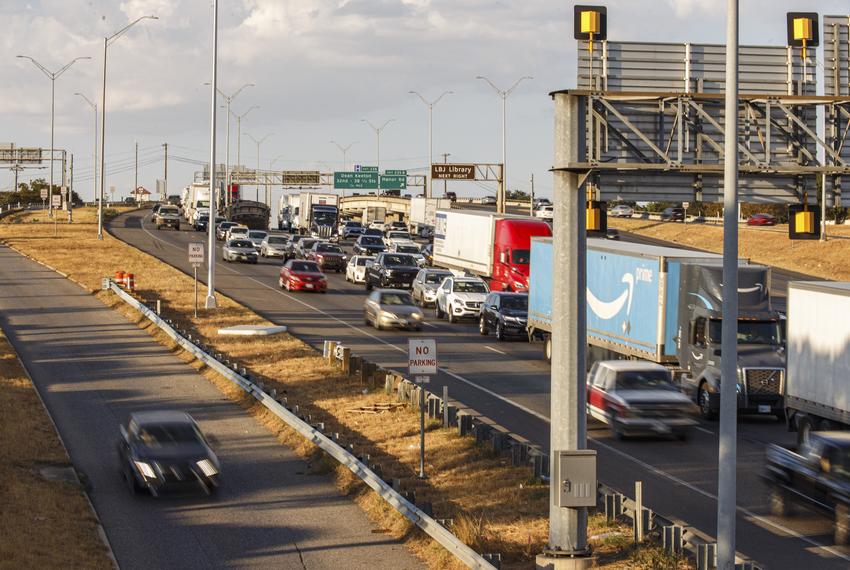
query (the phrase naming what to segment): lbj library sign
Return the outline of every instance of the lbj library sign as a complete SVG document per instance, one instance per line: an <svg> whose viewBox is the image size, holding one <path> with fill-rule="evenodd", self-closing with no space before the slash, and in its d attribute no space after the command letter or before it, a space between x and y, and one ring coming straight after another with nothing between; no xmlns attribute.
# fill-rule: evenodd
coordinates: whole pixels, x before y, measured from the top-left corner
<svg viewBox="0 0 850 570"><path fill-rule="evenodd" d="M431 178L435 180L475 180L475 164L432 164L431 169Z"/></svg>

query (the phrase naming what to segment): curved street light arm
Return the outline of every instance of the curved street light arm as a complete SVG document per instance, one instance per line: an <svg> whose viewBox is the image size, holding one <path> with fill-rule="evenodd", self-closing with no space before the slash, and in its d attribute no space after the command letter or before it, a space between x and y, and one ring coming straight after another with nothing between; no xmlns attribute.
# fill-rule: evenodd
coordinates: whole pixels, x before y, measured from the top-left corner
<svg viewBox="0 0 850 570"><path fill-rule="evenodd" d="M450 90L448 90L444 92L431 104L435 107L443 97L450 94L453 94L454 92Z"/></svg>
<svg viewBox="0 0 850 570"><path fill-rule="evenodd" d="M516 81L505 93L506 97L510 95L515 88L518 87L521 82L525 80L531 80L534 78L530 76L523 76Z"/></svg>
<svg viewBox="0 0 850 570"><path fill-rule="evenodd" d="M92 102L86 95L80 92L76 92L75 95L77 95L81 97L95 110L97 110L97 104Z"/></svg>
<svg viewBox="0 0 850 570"><path fill-rule="evenodd" d="M483 80L487 82L499 95L504 97L505 96L505 92L504 92L497 87L490 79L484 76L476 76L476 79Z"/></svg>
<svg viewBox="0 0 850 570"><path fill-rule="evenodd" d="M159 18L154 15L149 15L145 16L142 16L133 21L117 32L105 39L107 46L111 44L136 24L141 21L147 19L158 20Z"/></svg>

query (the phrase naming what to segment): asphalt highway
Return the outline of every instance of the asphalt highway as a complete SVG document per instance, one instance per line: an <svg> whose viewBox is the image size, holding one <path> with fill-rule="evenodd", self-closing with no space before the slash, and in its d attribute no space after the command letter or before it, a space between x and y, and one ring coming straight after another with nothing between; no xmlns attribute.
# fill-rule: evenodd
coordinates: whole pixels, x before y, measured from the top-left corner
<svg viewBox="0 0 850 570"><path fill-rule="evenodd" d="M481 337L473 321L453 325L435 319L431 311L426 312L427 323L423 333L379 332L362 324L363 286L346 283L343 275L329 275L329 292L325 295L285 292L277 286L280 260L262 260L256 265L223 263L217 249L216 288L272 321L290 326L291 332L319 349L325 339L342 341L356 353L388 367L405 370L407 334L436 338L442 372L432 380L432 390L437 392L447 384L450 398L487 416L517 434L547 449L549 441L549 366L542 357L542 344L519 341L499 343L492 337ZM677 518L712 536L716 533L717 424L704 422L688 442L647 439L615 440L607 429L591 426L589 445L598 451L600 480L632 496L634 481L644 481L644 503L657 512ZM767 418L743 418L739 424L737 550L770 568L810 567L823 568L846 568L850 562L850 551L833 546L830 521L813 513L779 520L768 514L767 489L760 480L766 443L790 443L794 438L785 431L784 424ZM205 240L203 235L190 231L154 230L147 210L120 215L108 227L113 235L189 273L187 243ZM137 286L144 288L144 276L137 273Z"/></svg>
<svg viewBox="0 0 850 570"><path fill-rule="evenodd" d="M237 405L226 399L214 386L143 331L68 280L4 247L0 247L0 323L29 371L67 447L73 464L91 483L90 496L121 568L229 568L238 567L298 569L379 568L418 568L424 566L406 548L377 531L359 507L340 495L329 478L310 474L307 465ZM222 486L216 497L186 494L156 498L131 495L120 474L116 451L119 424L125 422L131 411L173 409L189 411L209 436L222 463Z"/></svg>

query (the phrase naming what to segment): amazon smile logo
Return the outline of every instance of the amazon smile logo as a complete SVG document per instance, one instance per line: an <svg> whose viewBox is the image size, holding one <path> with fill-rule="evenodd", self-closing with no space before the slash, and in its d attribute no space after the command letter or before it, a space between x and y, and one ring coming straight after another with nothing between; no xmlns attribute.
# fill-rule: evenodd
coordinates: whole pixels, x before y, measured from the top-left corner
<svg viewBox="0 0 850 570"><path fill-rule="evenodd" d="M609 320L621 312L624 306L626 307L626 314L629 315L631 310L634 287L635 282L634 275L630 273L625 273L620 281L628 286L617 298L610 301L603 301L596 297L588 287L586 292L588 305L593 313L602 320Z"/></svg>

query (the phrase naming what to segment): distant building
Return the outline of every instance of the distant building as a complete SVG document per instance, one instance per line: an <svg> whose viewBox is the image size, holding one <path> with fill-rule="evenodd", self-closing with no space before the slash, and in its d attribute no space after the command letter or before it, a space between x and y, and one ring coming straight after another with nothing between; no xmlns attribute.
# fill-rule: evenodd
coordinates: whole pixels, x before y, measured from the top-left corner
<svg viewBox="0 0 850 570"><path fill-rule="evenodd" d="M131 194L136 203L140 204L148 202L150 198L151 193L143 187L137 187Z"/></svg>

